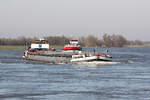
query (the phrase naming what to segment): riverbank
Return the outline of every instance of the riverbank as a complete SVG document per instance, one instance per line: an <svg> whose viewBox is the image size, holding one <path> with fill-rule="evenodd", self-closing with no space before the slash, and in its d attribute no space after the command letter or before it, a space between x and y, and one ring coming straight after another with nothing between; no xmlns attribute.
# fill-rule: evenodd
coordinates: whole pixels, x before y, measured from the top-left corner
<svg viewBox="0 0 150 100"><path fill-rule="evenodd" d="M26 46L22 46L14 45L0 45L0 50L21 50L26 49Z"/></svg>
<svg viewBox="0 0 150 100"><path fill-rule="evenodd" d="M142 45L125 45L125 47L135 48L142 47L150 47L150 44L144 44Z"/></svg>
<svg viewBox="0 0 150 100"><path fill-rule="evenodd" d="M20 45L0 45L0 50L23 50L27 48L26 46ZM54 45L49 47L58 48L62 48L63 46L58 45Z"/></svg>
<svg viewBox="0 0 150 100"><path fill-rule="evenodd" d="M23 50L27 48L26 46L20 45L0 45L0 50ZM124 47L134 48L143 47L150 47L150 44L145 44L143 45L125 45ZM53 45L49 47L56 48L63 48L63 46L59 45Z"/></svg>

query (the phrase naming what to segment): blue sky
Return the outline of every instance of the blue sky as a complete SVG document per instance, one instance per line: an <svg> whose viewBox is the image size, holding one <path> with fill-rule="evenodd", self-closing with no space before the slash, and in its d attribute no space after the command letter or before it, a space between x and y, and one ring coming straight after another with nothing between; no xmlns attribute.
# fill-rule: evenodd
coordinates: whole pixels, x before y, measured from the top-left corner
<svg viewBox="0 0 150 100"><path fill-rule="evenodd" d="M81 36L85 36L91 34L100 37L105 33L112 34L120 34L126 37L127 39L132 40L138 39L143 40L149 40L150 34L150 7L150 0L0 0L0 37L13 37L24 36L31 37L36 36L41 37L51 35L63 35L75 37Z"/></svg>

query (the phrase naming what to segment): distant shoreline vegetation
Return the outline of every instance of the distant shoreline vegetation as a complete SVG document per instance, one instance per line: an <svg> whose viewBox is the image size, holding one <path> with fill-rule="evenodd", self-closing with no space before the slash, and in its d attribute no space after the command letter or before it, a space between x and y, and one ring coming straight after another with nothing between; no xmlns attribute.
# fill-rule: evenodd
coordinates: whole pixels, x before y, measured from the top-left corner
<svg viewBox="0 0 150 100"><path fill-rule="evenodd" d="M120 35L113 34L113 35L104 34L102 37L102 39L99 39L99 38L92 35L89 35L85 37L80 37L78 38L79 42L82 46L83 47L89 48L90 47L141 47L150 46L150 44L147 44L139 40L130 41L125 38L124 36ZM33 40L40 39L36 37L32 38L23 37L19 37L17 38L0 38L0 49L25 49L26 46L30 46L30 44L31 44ZM61 48L62 47L66 44L68 44L71 39L75 39L74 38L63 36L48 36L43 38L46 39L49 43L51 47Z"/></svg>

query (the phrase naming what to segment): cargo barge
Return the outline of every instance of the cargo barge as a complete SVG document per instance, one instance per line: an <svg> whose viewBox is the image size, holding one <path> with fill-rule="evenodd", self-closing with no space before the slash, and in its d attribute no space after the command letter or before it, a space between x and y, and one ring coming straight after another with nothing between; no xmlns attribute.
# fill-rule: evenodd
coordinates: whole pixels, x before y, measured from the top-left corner
<svg viewBox="0 0 150 100"><path fill-rule="evenodd" d="M107 53L94 53L96 52L90 53L84 52L83 53L82 48L79 44L78 46L78 41L76 40L71 40L70 44L66 46L61 50L57 50L53 48L50 48L50 47L47 41L43 39L38 39L40 40L36 40L32 42L31 47L28 48L24 53L24 54L23 58L27 60L33 60L37 61L53 63L54 64L63 64L61 63L65 64L63 63L69 64L81 62L85 62L102 61L111 61L112 56L105 54Z"/></svg>
<svg viewBox="0 0 150 100"><path fill-rule="evenodd" d="M43 39L38 39L40 40L36 40L32 42L30 48L29 46L27 50L25 50L23 58L27 60L33 60L45 62L56 63L54 64L59 63L70 63L71 58L72 60L72 55L76 55L80 53L81 51L81 47L80 49L77 41L78 40L71 40L70 44L66 46L61 50L57 50L53 48L50 48L48 41L47 41Z"/></svg>

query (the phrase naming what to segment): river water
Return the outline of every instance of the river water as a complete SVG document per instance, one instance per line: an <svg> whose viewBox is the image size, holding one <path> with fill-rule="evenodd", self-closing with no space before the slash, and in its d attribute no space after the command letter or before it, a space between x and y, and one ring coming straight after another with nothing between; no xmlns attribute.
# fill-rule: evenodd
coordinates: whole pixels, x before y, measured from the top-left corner
<svg viewBox="0 0 150 100"><path fill-rule="evenodd" d="M93 65L75 65L67 64L55 65L47 63L40 62L34 61L26 61L22 59L23 50L0 50L0 100L150 100L150 48L111 48L110 50L114 61L119 61L123 64L109 65L97 65L99 66ZM93 50L91 49L87 49L88 51Z"/></svg>

